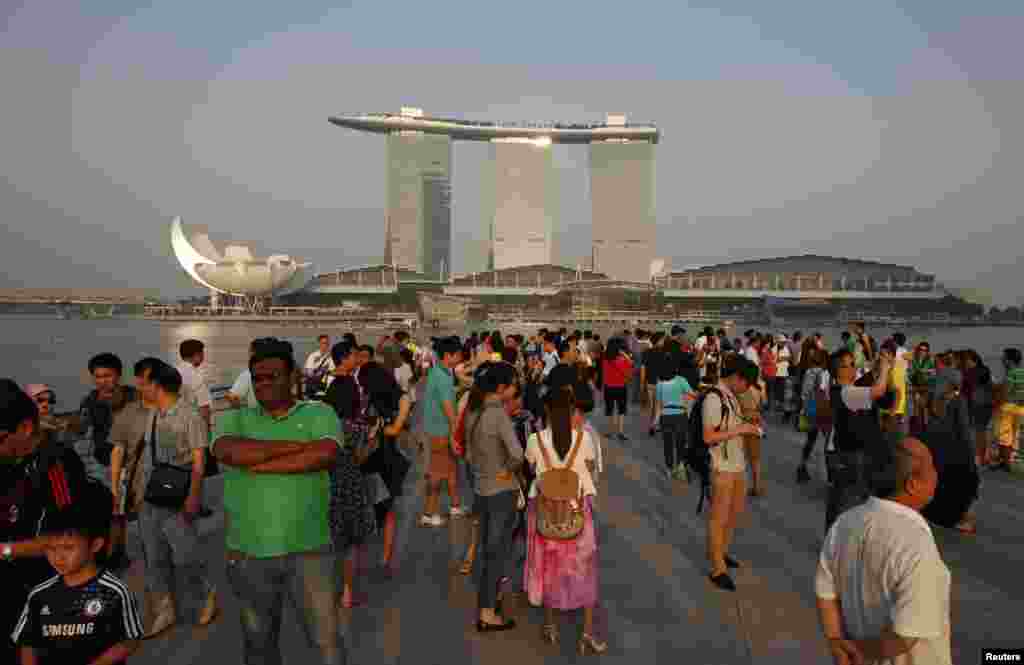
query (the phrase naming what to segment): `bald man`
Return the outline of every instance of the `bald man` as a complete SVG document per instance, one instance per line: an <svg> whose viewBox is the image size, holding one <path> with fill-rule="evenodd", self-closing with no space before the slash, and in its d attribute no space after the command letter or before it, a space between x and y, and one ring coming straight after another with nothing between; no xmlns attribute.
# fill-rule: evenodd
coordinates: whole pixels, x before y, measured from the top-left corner
<svg viewBox="0 0 1024 665"><path fill-rule="evenodd" d="M928 523L919 513L934 497L938 475L929 450L920 440L896 436L871 446L866 472L873 495L867 502L840 515L826 536L816 575L816 591L820 620L836 664L919 664L952 665L950 641L950 572L942 560Z"/></svg>

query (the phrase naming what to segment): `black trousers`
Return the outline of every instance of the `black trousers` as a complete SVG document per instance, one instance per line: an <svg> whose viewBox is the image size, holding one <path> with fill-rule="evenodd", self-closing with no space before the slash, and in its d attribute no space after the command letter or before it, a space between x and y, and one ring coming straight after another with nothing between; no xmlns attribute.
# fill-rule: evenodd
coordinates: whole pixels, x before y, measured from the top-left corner
<svg viewBox="0 0 1024 665"><path fill-rule="evenodd" d="M683 461L683 457L687 443L688 431L688 417L684 414L675 414L671 415L662 415L660 421L662 432L666 468L670 470Z"/></svg>
<svg viewBox="0 0 1024 665"><path fill-rule="evenodd" d="M826 533L841 513L862 503L870 494L866 479L864 451L855 452L837 452L831 455L830 474L832 482L828 491L826 507L826 520L825 527Z"/></svg>

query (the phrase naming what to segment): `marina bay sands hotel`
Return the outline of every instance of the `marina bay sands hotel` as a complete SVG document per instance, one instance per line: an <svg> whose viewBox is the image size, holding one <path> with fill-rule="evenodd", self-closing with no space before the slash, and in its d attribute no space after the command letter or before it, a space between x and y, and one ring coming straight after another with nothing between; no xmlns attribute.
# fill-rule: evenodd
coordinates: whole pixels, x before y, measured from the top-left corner
<svg viewBox="0 0 1024 665"><path fill-rule="evenodd" d="M489 141L491 156L483 176L483 221L490 224L487 270L557 263L558 184L550 146L557 143L586 145L589 152L589 177L592 206L592 261L588 268L616 280L648 283L655 250L654 150L660 131L651 124L630 124L623 115L608 115L605 122L584 124L479 122L426 116L420 109L402 108L400 113L347 114L329 118L331 123L348 129L385 134L386 174L385 263L429 275L444 275L452 266L451 183L452 141Z"/></svg>

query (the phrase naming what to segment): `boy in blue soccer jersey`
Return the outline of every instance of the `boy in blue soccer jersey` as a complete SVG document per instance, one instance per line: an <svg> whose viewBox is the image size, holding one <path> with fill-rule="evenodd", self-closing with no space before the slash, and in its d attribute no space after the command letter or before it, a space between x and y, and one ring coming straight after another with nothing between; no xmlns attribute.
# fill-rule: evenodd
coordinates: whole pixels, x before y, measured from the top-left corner
<svg viewBox="0 0 1024 665"><path fill-rule="evenodd" d="M57 575L37 586L31 591L11 638L18 648L21 665L111 665L125 662L136 649L143 634L142 621L133 595L122 581L104 568L97 558L104 549L111 522L111 502L100 486L85 489L71 506L47 515L41 532L47 541L45 550L47 559Z"/></svg>

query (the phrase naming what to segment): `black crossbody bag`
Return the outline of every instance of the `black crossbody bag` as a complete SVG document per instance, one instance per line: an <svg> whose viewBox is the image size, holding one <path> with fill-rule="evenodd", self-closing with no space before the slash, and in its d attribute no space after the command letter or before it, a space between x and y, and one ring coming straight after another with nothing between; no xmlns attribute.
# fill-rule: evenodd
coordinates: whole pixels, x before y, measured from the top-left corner
<svg viewBox="0 0 1024 665"><path fill-rule="evenodd" d="M150 444L152 467L151 477L146 487L144 500L151 505L168 509L179 510L183 507L191 487L191 468L185 468L170 464L157 462L155 452L157 443L156 438L156 429L157 417L154 413Z"/></svg>

